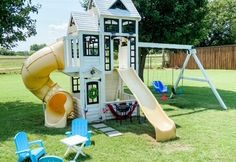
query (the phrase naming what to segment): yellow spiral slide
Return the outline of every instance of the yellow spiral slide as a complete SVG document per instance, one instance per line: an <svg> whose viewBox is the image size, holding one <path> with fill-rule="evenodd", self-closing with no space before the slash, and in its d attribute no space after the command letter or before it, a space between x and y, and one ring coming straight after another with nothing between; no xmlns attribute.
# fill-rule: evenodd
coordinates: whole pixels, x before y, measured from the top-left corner
<svg viewBox="0 0 236 162"><path fill-rule="evenodd" d="M67 92L62 89L58 84L53 82L50 78L50 75L53 71L58 70L60 71L64 69L64 46L63 41L59 41L55 43L38 51L29 57L25 62L22 68L22 78L25 85L33 94L46 103L45 116L45 126L50 127L61 128L66 126L66 122L68 114L73 110L73 100L71 95Z"/></svg>

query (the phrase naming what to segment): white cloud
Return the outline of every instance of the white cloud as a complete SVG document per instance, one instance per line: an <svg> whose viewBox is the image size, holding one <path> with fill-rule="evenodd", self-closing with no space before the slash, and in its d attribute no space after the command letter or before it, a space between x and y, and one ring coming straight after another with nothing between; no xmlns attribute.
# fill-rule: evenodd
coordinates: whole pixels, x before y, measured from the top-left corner
<svg viewBox="0 0 236 162"><path fill-rule="evenodd" d="M44 44L42 43L50 44L54 42L59 38L66 36L66 33L68 25L67 23L63 23L59 24L52 24L46 25L43 29L43 26L40 26L40 28L38 28L38 32L37 35L26 39L28 40L24 42L18 42L18 46L14 48L13 49L13 50L18 51L22 51L29 50L30 46L30 45L35 44ZM46 37L44 36L47 35ZM48 30L45 30L46 29Z"/></svg>
<svg viewBox="0 0 236 162"><path fill-rule="evenodd" d="M66 34L66 32L68 25L67 23L63 23L58 25L54 24L50 24L49 27L49 33L55 35L59 35L64 34L62 35Z"/></svg>

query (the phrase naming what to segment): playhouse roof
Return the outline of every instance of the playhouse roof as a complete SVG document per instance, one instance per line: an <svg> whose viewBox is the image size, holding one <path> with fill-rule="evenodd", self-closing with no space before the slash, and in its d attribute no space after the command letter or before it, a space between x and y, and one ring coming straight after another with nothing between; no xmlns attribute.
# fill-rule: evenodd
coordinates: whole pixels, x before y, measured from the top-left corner
<svg viewBox="0 0 236 162"><path fill-rule="evenodd" d="M72 12L71 14L71 18L72 18L78 31L95 31L95 32L99 31L98 24L98 17L95 15L91 14L88 12Z"/></svg>
<svg viewBox="0 0 236 162"><path fill-rule="evenodd" d="M141 18L139 14L132 1L133 0L91 0L90 3L93 1L100 14L100 15L109 16L116 16L127 17L131 17L141 19ZM116 2L121 3L122 3L127 10L123 9L118 9L120 8L113 9L112 7Z"/></svg>

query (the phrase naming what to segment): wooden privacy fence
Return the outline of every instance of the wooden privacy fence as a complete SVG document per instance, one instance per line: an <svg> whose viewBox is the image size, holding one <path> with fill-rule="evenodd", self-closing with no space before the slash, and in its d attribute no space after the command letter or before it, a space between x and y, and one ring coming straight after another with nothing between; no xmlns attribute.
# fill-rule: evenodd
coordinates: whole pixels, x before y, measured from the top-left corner
<svg viewBox="0 0 236 162"><path fill-rule="evenodd" d="M196 48L197 50L197 55L205 69L236 69L236 43L235 45L217 46L206 47L202 47ZM170 54L169 61L170 68L171 67L182 67L184 61L187 55L182 52L178 52L174 54ZM193 58L191 58L188 64L187 68L190 69L198 69L198 67Z"/></svg>

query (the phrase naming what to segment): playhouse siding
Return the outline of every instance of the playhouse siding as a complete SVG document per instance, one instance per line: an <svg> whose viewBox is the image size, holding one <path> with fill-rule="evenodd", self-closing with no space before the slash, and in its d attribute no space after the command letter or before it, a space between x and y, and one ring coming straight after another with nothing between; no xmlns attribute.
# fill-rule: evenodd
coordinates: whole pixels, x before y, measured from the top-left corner
<svg viewBox="0 0 236 162"><path fill-rule="evenodd" d="M76 36L75 36L69 35L71 36L64 37L64 62L65 66L64 71L65 73L69 72L71 73L75 72L78 73L79 71L80 63L80 59L76 57L78 56L76 55L80 55L80 48L77 47L76 43L73 43L73 47L72 46L71 41L76 42L81 42L81 41L78 35ZM72 49L73 49L74 57L73 59L72 57Z"/></svg>
<svg viewBox="0 0 236 162"><path fill-rule="evenodd" d="M101 68L101 64L100 57L95 57L97 56L93 57L91 56L87 56L83 58L83 71L87 71L92 68L94 67L99 68L97 67Z"/></svg>
<svg viewBox="0 0 236 162"><path fill-rule="evenodd" d="M100 108L96 107L95 108L93 107L88 107L88 110L86 114L86 117L89 122L98 121L99 120L101 116L100 113L97 112L100 111Z"/></svg>
<svg viewBox="0 0 236 162"><path fill-rule="evenodd" d="M105 87L106 91L106 102L110 101L114 101L116 99L117 95L117 91L119 87L119 77L118 72L114 71L112 71L114 72L110 74L106 74L106 89Z"/></svg>

